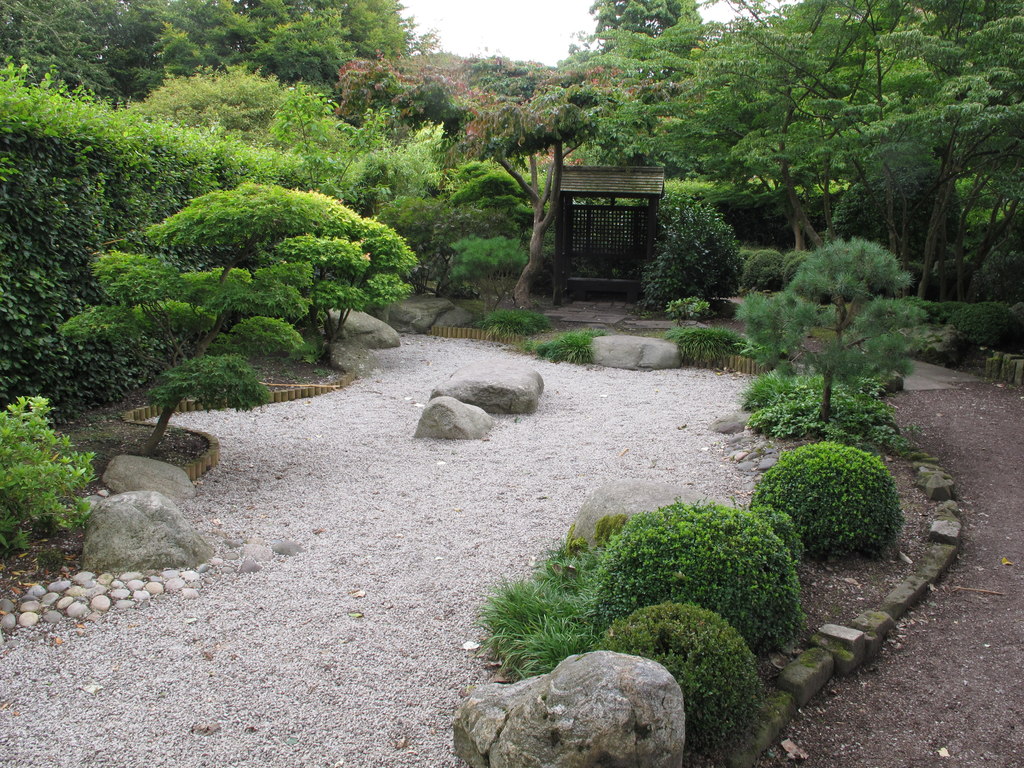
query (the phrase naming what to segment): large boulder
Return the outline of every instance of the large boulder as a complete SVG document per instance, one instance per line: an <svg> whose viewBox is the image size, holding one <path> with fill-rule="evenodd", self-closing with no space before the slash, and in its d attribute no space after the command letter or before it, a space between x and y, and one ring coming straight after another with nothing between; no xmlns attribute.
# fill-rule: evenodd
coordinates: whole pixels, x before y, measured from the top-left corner
<svg viewBox="0 0 1024 768"><path fill-rule="evenodd" d="M358 344L367 349L381 349L396 348L400 346L400 337L398 332L387 323L373 316L363 312L351 311L346 319L341 331L342 339Z"/></svg>
<svg viewBox="0 0 1024 768"><path fill-rule="evenodd" d="M93 504L84 535L82 560L83 568L97 573L108 572L141 571L168 568L194 568L212 557L212 548L184 517L174 502L161 493L149 491L136 491L114 495Z"/></svg>
<svg viewBox="0 0 1024 768"><path fill-rule="evenodd" d="M178 467L150 458L131 455L120 455L111 459L101 479L107 487L116 494L134 491L157 491L177 503L195 497L195 487L185 471Z"/></svg>
<svg viewBox="0 0 1024 768"><path fill-rule="evenodd" d="M647 659L605 651L567 657L550 673L511 685L489 684L477 686L457 710L454 726L455 753L474 768L678 768L682 765L685 723L683 694L677 682L662 665Z"/></svg>
<svg viewBox="0 0 1024 768"><path fill-rule="evenodd" d="M329 348L329 364L332 369L364 378L375 372L378 367L378 362L374 353L359 341L342 336L331 344Z"/></svg>
<svg viewBox="0 0 1024 768"><path fill-rule="evenodd" d="M691 504L706 500L706 496L689 487L643 480L620 480L605 484L592 491L581 507L572 526L570 535L572 539L583 538L591 548L597 544L595 537L599 523L602 519L623 516L627 519L638 513L652 511L679 501Z"/></svg>
<svg viewBox="0 0 1024 768"><path fill-rule="evenodd" d="M486 360L460 368L446 381L436 387L431 394L431 399L444 396L452 397L464 403L474 405L490 413L512 414L531 413L536 411L544 386L541 375L527 365L501 360Z"/></svg>
<svg viewBox="0 0 1024 768"><path fill-rule="evenodd" d="M592 345L594 364L606 367L634 370L646 370L679 368L682 364L682 358L678 346L674 343L664 339L624 335L595 336Z"/></svg>
<svg viewBox="0 0 1024 768"><path fill-rule="evenodd" d="M415 438L464 439L482 439L489 433L493 425L493 419L488 413L479 407L462 402L451 397L444 396L431 399L425 407L418 424L415 434Z"/></svg>
<svg viewBox="0 0 1024 768"><path fill-rule="evenodd" d="M956 366L962 361L969 346L962 334L952 325L922 325L912 330L912 335L917 351L914 355L914 359L946 367Z"/></svg>
<svg viewBox="0 0 1024 768"><path fill-rule="evenodd" d="M458 307L447 299L431 296L419 295L389 306L387 321L398 333L406 333L427 334L434 325L447 326L467 326L474 320L472 314Z"/></svg>

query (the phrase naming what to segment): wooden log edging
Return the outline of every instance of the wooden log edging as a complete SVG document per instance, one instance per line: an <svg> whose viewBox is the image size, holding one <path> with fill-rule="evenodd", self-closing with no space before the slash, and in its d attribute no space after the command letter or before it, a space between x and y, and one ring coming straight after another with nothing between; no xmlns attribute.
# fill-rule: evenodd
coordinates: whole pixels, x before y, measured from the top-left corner
<svg viewBox="0 0 1024 768"><path fill-rule="evenodd" d="M751 358L736 354L718 358L712 361L698 361L686 358L683 359L683 366L707 369L723 369L751 375L759 375L765 373L768 369Z"/></svg>
<svg viewBox="0 0 1024 768"><path fill-rule="evenodd" d="M514 344L523 340L522 336L511 334L502 334L479 328L456 326L431 326L430 335L439 337L478 340Z"/></svg>
<svg viewBox="0 0 1024 768"><path fill-rule="evenodd" d="M287 385L271 385L283 388L270 390L271 398L269 404L309 398L332 392L350 385L357 377L353 374L346 374L335 384ZM215 435L199 430L186 427L179 428L207 440L208 448L197 458L182 468L193 482L218 465L220 457L220 441ZM122 421L143 426L153 426L148 422L157 417L162 409L157 406L150 405L132 409L121 414ZM175 409L175 413L205 410L199 402L189 399L181 401Z"/></svg>

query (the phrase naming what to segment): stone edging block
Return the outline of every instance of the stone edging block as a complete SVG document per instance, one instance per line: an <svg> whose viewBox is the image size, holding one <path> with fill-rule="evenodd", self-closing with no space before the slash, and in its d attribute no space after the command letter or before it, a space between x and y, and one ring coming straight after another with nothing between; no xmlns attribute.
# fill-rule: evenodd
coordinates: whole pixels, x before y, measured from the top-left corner
<svg viewBox="0 0 1024 768"><path fill-rule="evenodd" d="M756 763L762 752L774 743L783 729L796 714L797 705L792 695L784 691L777 691L770 695L761 708L754 728L749 734L741 747L726 755L725 762L727 768L748 768ZM826 652L825 657L831 658Z"/></svg>
<svg viewBox="0 0 1024 768"><path fill-rule="evenodd" d="M802 707L816 695L832 676L835 664L833 655L823 648L811 648L801 654L781 671L776 684L783 691L792 695L797 707Z"/></svg>
<svg viewBox="0 0 1024 768"><path fill-rule="evenodd" d="M865 633L860 630L834 624L827 624L822 626L812 638L812 642L829 652L834 660L834 674L841 676L847 676L859 668L865 659L866 651L866 644Z"/></svg>

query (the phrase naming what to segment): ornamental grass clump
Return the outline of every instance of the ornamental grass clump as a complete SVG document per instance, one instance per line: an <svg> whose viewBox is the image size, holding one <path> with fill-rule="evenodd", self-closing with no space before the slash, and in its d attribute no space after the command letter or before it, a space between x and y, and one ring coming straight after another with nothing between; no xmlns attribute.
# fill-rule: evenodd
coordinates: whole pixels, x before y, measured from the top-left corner
<svg viewBox="0 0 1024 768"><path fill-rule="evenodd" d="M597 625L606 626L640 608L665 602L692 603L716 612L732 624L756 652L777 648L793 639L802 627L804 618L800 603L800 590L793 554L766 518L754 512L712 504L693 505L677 503L652 512L634 515L609 543L595 575L594 610Z"/></svg>
<svg viewBox="0 0 1024 768"><path fill-rule="evenodd" d="M651 659L665 666L682 688L686 705L686 749L699 752L721 746L738 731L751 723L765 694L758 676L756 659L739 633L718 614L695 605L670 602L643 608L613 623L605 637L603 647L609 650Z"/></svg>
<svg viewBox="0 0 1024 768"><path fill-rule="evenodd" d="M550 320L544 315L540 313L521 309L501 309L489 313L478 323L481 328L497 334L508 336L530 336L547 330L551 328Z"/></svg>
<svg viewBox="0 0 1024 768"><path fill-rule="evenodd" d="M540 357L555 362L569 362L577 364L588 364L593 362L593 353L592 342L595 337L607 335L603 330L588 329L588 330L566 332L548 341L543 342L532 347L532 351Z"/></svg>
<svg viewBox="0 0 1024 768"><path fill-rule="evenodd" d="M771 510L786 513L792 518L808 555L819 558L856 553L877 556L896 541L904 520L895 483L889 471L878 457L859 449L831 442L823 442L806 445L782 454L777 464L766 472L757 486L751 502L751 509L755 511Z"/></svg>
<svg viewBox="0 0 1024 768"><path fill-rule="evenodd" d="M727 328L711 327L675 327L665 332L664 338L677 344L683 359L704 363L710 363L730 355L739 353L744 347L744 340L741 335Z"/></svg>

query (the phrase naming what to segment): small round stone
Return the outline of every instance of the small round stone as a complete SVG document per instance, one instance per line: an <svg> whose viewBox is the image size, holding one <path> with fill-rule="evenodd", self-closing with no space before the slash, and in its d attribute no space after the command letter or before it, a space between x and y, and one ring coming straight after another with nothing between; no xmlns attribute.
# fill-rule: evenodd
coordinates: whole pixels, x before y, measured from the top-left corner
<svg viewBox="0 0 1024 768"><path fill-rule="evenodd" d="M1 617L0 618L0 630L8 633L13 631L17 625L17 617L12 613L8 613Z"/></svg>
<svg viewBox="0 0 1024 768"><path fill-rule="evenodd" d="M113 574L107 573L103 573L96 578L97 583L106 586L110 585L114 578Z"/></svg>
<svg viewBox="0 0 1024 768"><path fill-rule="evenodd" d="M165 590L165 586L158 582L150 582L144 585L144 590L153 595L158 595L163 594Z"/></svg>
<svg viewBox="0 0 1024 768"><path fill-rule="evenodd" d="M38 612L41 607L40 601L32 599L23 601L19 606L19 610L25 612Z"/></svg>
<svg viewBox="0 0 1024 768"><path fill-rule="evenodd" d="M57 602L55 606L58 610L65 610L76 601L72 596L65 596L60 598Z"/></svg>
<svg viewBox="0 0 1024 768"><path fill-rule="evenodd" d="M88 571L81 571L71 578L73 582L85 587L87 582L91 582L95 580L95 574Z"/></svg>
<svg viewBox="0 0 1024 768"><path fill-rule="evenodd" d="M237 552L228 552L224 554L223 559L229 561L234 561L240 559L240 554Z"/></svg>
<svg viewBox="0 0 1024 768"><path fill-rule="evenodd" d="M286 539L271 542L271 548L275 554L286 556L294 556L304 551L302 546L297 541Z"/></svg>
<svg viewBox="0 0 1024 768"><path fill-rule="evenodd" d="M97 585L87 590L84 596L85 598L90 599L99 595L104 595L107 591L107 587L97 584Z"/></svg>
<svg viewBox="0 0 1024 768"><path fill-rule="evenodd" d="M80 597L84 596L87 590L83 587L79 585L75 585L67 589L64 594L68 596L75 597Z"/></svg>
<svg viewBox="0 0 1024 768"><path fill-rule="evenodd" d="M131 598L131 591L127 589L122 587L110 591L109 595L112 599L117 600L125 600Z"/></svg>
<svg viewBox="0 0 1024 768"><path fill-rule="evenodd" d="M126 572L120 575L119 579L123 582L130 582L136 580L141 580L144 575L139 572L132 571L130 572Z"/></svg>
<svg viewBox="0 0 1024 768"><path fill-rule="evenodd" d="M111 606L111 601L109 597L104 594L100 595L96 595L90 602L90 606L93 610L101 613L109 610Z"/></svg>
<svg viewBox="0 0 1024 768"><path fill-rule="evenodd" d="M218 557L212 557L210 560L209 565L215 567L223 564L225 559Z"/></svg>
<svg viewBox="0 0 1024 768"><path fill-rule="evenodd" d="M53 610L49 610L44 613L42 617L43 621L50 624L55 624L61 621L65 617L60 612Z"/></svg>
<svg viewBox="0 0 1024 768"><path fill-rule="evenodd" d="M114 579L109 585L111 589L116 589L124 587L124 582L119 579Z"/></svg>
<svg viewBox="0 0 1024 768"><path fill-rule="evenodd" d="M62 579L53 582L48 585L47 589L52 592L63 593L72 586L72 582L66 579Z"/></svg>
<svg viewBox="0 0 1024 768"><path fill-rule="evenodd" d="M165 579L169 579L178 578L180 575L180 571L175 569L167 569L161 572L161 576Z"/></svg>
<svg viewBox="0 0 1024 768"><path fill-rule="evenodd" d="M186 585L185 581L178 577L168 579L165 585L166 591L170 593L175 593L181 591Z"/></svg>
<svg viewBox="0 0 1024 768"><path fill-rule="evenodd" d="M114 604L116 608L121 609L132 608L137 604L135 602L129 599L118 599Z"/></svg>
<svg viewBox="0 0 1024 768"><path fill-rule="evenodd" d="M102 617L103 613L96 611L92 611L86 616L84 620L91 622L95 622L99 621Z"/></svg>
<svg viewBox="0 0 1024 768"><path fill-rule="evenodd" d="M203 563L196 569L198 574L205 574L210 570L211 566L209 563Z"/></svg>
<svg viewBox="0 0 1024 768"><path fill-rule="evenodd" d="M48 607L52 605L56 602L62 598L58 593L54 592L49 592L40 597L40 602L42 606Z"/></svg>
<svg viewBox="0 0 1024 768"><path fill-rule="evenodd" d="M82 619L88 614L89 610L85 604L81 602L74 602L65 609L65 613L72 619Z"/></svg>
<svg viewBox="0 0 1024 768"><path fill-rule="evenodd" d="M0 611L7 613L9 613L15 610L15 604L11 599L5 598L0 600Z"/></svg>
<svg viewBox="0 0 1024 768"><path fill-rule="evenodd" d="M46 588L37 584L30 587L26 590L25 596L31 599L37 599L45 595L47 591Z"/></svg>
<svg viewBox="0 0 1024 768"><path fill-rule="evenodd" d="M180 573L180 578L187 583L191 583L200 580L200 574L195 571L191 570L187 570Z"/></svg>
<svg viewBox="0 0 1024 768"><path fill-rule="evenodd" d="M148 602L152 597L151 593L142 589L136 590L132 593L132 597L135 602L140 603Z"/></svg>
<svg viewBox="0 0 1024 768"><path fill-rule="evenodd" d="M240 563L238 570L241 573L255 573L262 569L261 565L251 558L248 558Z"/></svg>
<svg viewBox="0 0 1024 768"><path fill-rule="evenodd" d="M125 587L130 590L135 591L142 590L144 586L144 582L140 579L132 579L130 580L126 580Z"/></svg>
<svg viewBox="0 0 1024 768"><path fill-rule="evenodd" d="M35 626L39 622L40 618L39 614L35 612L29 611L20 614L18 618L18 625L27 628Z"/></svg>
<svg viewBox="0 0 1024 768"><path fill-rule="evenodd" d="M182 598L187 599L195 599L199 597L199 591L194 588L189 587L182 589L181 594Z"/></svg>

